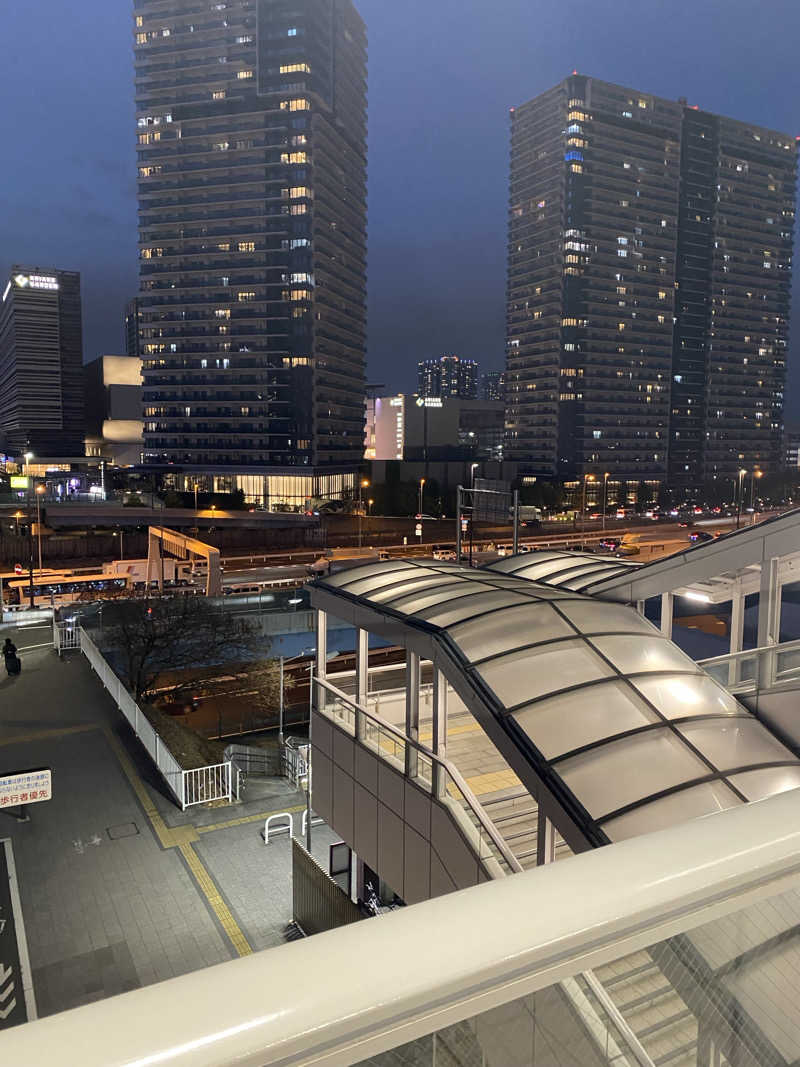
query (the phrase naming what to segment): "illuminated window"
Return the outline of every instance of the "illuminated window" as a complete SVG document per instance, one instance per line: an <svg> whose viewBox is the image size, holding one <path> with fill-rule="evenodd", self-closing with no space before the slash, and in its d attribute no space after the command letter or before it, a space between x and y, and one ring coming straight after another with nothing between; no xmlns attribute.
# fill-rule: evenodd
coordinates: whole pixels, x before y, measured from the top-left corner
<svg viewBox="0 0 800 1067"><path fill-rule="evenodd" d="M147 34L143 32L144 33L136 33L136 44L145 44L147 40Z"/></svg>
<svg viewBox="0 0 800 1067"><path fill-rule="evenodd" d="M657 316L657 320L659 324L664 324L665 322L665 317L662 313Z"/></svg>
<svg viewBox="0 0 800 1067"><path fill-rule="evenodd" d="M143 18L140 14L139 16L136 16L135 23L136 27L141 27L143 24Z"/></svg>
<svg viewBox="0 0 800 1067"><path fill-rule="evenodd" d="M625 329L625 323L623 322L619 322L618 325L618 331L624 331Z"/></svg>
<svg viewBox="0 0 800 1067"><path fill-rule="evenodd" d="M300 62L296 63L280 65L280 74L302 72L307 73L311 73L311 69L308 63L304 62Z"/></svg>
<svg viewBox="0 0 800 1067"><path fill-rule="evenodd" d="M238 242L238 251L243 252L251 252L255 251L255 243L251 241L245 242Z"/></svg>
<svg viewBox="0 0 800 1067"><path fill-rule="evenodd" d="M220 142L213 143L212 148L215 151L227 151L230 146L228 141L222 141Z"/></svg>
<svg viewBox="0 0 800 1067"><path fill-rule="evenodd" d="M658 299L661 300L666 300L667 298L667 292L665 291L660 290L659 292L658 290Z"/></svg>
<svg viewBox="0 0 800 1067"><path fill-rule="evenodd" d="M225 89L220 89L212 91L212 100L221 100L225 98L226 94Z"/></svg>
<svg viewBox="0 0 800 1067"><path fill-rule="evenodd" d="M217 249L221 251L230 251L230 242L219 242L217 245Z"/></svg>
<svg viewBox="0 0 800 1067"><path fill-rule="evenodd" d="M646 109L648 105L647 101L643 99L638 99L637 104L638 102L638 107L641 109Z"/></svg>
<svg viewBox="0 0 800 1067"><path fill-rule="evenodd" d="M307 152L300 151L302 152L282 153L280 162L292 164L303 164L308 162Z"/></svg>
<svg viewBox="0 0 800 1067"><path fill-rule="evenodd" d="M307 213L308 208L306 204L291 204L290 207L290 215L301 215Z"/></svg>
<svg viewBox="0 0 800 1067"><path fill-rule="evenodd" d="M230 319L231 315L230 309L223 309L219 308L214 311L215 318L220 319Z"/></svg>
<svg viewBox="0 0 800 1067"><path fill-rule="evenodd" d="M237 298L239 302L249 302L255 300L256 296L255 292L251 291L239 291Z"/></svg>
<svg viewBox="0 0 800 1067"><path fill-rule="evenodd" d="M149 177L161 173L162 169L161 165L152 165L148 166L143 166L138 168L140 177Z"/></svg>
<svg viewBox="0 0 800 1067"><path fill-rule="evenodd" d="M241 70L237 72L237 80L245 80L253 78L253 70Z"/></svg>
<svg viewBox="0 0 800 1067"><path fill-rule="evenodd" d="M289 190L289 199L310 198L311 196L311 190L307 187L291 187Z"/></svg>
<svg viewBox="0 0 800 1067"><path fill-rule="evenodd" d="M622 295L626 295L627 293L627 288L624 286L617 286L616 289L617 294Z"/></svg>
<svg viewBox="0 0 800 1067"><path fill-rule="evenodd" d="M252 43L254 39L252 35L244 35L236 37L236 44L243 44Z"/></svg>
<svg viewBox="0 0 800 1067"><path fill-rule="evenodd" d="M297 36L297 28L289 28L287 31L287 36L291 37L296 36Z"/></svg>

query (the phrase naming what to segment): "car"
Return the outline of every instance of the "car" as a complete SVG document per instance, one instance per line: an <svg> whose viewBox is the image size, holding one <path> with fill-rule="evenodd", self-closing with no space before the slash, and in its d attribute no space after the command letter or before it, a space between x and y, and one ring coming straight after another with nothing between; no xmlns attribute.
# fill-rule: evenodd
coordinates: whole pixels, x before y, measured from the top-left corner
<svg viewBox="0 0 800 1067"><path fill-rule="evenodd" d="M432 551L433 559L439 561L457 561L457 554L454 547L445 545L434 545Z"/></svg>
<svg viewBox="0 0 800 1067"><path fill-rule="evenodd" d="M414 518L419 521L424 520L428 520L435 521L436 517L432 515L425 513L419 513L414 516Z"/></svg>
<svg viewBox="0 0 800 1067"><path fill-rule="evenodd" d="M700 530L694 530L689 536L689 540L693 543L701 543L714 540L719 535L710 533L711 532Z"/></svg>

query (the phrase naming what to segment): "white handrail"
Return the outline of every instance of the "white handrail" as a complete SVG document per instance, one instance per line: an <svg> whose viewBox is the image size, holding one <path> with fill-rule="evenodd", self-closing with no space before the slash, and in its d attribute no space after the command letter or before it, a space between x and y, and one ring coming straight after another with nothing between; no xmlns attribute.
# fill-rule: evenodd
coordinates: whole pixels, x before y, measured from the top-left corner
<svg viewBox="0 0 800 1067"><path fill-rule="evenodd" d="M81 1067L252 1067L351 1064L540 989L736 911L797 884L800 873L800 796L795 791L609 846L508 878L494 881L296 942L8 1030L2 1037L4 1062L64 1063L64 1049L80 1049Z"/></svg>

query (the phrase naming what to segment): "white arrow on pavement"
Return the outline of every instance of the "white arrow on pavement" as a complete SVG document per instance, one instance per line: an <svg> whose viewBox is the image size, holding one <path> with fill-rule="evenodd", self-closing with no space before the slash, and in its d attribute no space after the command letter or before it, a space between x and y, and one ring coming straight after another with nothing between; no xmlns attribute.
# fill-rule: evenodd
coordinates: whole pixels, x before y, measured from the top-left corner
<svg viewBox="0 0 800 1067"><path fill-rule="evenodd" d="M11 966L6 970L3 969L3 965L4 964L0 963L0 985L4 984L8 978L10 978L13 972Z"/></svg>
<svg viewBox="0 0 800 1067"><path fill-rule="evenodd" d="M13 980L4 990L0 990L0 1002L7 1000L10 995L15 987Z"/></svg>
<svg viewBox="0 0 800 1067"><path fill-rule="evenodd" d="M10 1014L16 1006L16 1000L12 999L9 1005L4 1009L0 1009L0 1019L6 1019Z"/></svg>

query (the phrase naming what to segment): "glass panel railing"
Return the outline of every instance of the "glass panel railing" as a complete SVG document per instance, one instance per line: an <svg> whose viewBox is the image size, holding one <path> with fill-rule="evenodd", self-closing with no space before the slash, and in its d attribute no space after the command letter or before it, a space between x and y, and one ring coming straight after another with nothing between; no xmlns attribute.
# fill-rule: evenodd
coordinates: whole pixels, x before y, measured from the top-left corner
<svg viewBox="0 0 800 1067"><path fill-rule="evenodd" d="M790 881L775 879L771 892L739 897L751 903L731 912L735 894L716 913L720 917L697 927L690 908L678 933L602 963L583 973L577 971L561 981L361 1062L363 1067L437 1067L441 1063L486 1067L549 1067L566 1064L588 1067L697 1067L779 1067L800 1062L800 999L795 995L800 982L800 877L795 872Z"/></svg>
<svg viewBox="0 0 800 1067"><path fill-rule="evenodd" d="M362 718L363 725L361 739L367 747L371 748L381 758L392 764L401 771L405 770L406 748L406 742L403 738L376 719L365 715Z"/></svg>

